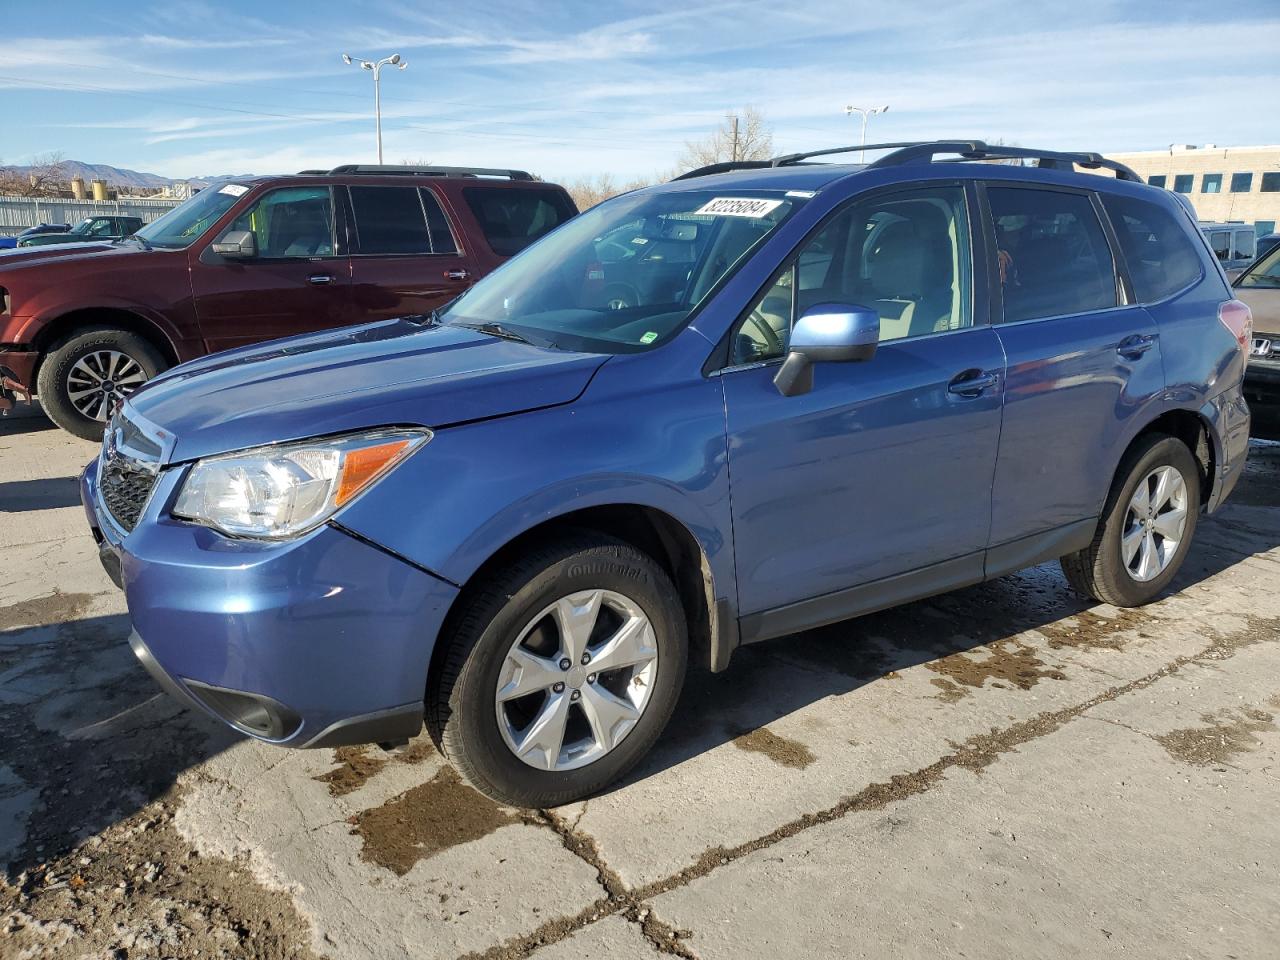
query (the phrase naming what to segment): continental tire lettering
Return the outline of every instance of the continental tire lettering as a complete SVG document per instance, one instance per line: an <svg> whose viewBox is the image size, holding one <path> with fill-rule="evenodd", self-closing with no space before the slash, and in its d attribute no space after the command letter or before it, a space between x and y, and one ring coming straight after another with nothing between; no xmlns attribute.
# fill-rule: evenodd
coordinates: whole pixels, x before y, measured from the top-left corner
<svg viewBox="0 0 1280 960"><path fill-rule="evenodd" d="M626 565L604 561L592 561L588 562L571 564L566 571L566 576L573 578L606 575L615 575L626 579L638 581L645 579L643 571Z"/></svg>

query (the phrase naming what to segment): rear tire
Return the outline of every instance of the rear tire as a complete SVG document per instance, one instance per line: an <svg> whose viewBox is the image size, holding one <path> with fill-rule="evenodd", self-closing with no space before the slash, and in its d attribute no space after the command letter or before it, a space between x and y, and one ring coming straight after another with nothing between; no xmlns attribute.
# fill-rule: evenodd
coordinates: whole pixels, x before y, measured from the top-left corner
<svg viewBox="0 0 1280 960"><path fill-rule="evenodd" d="M1091 545L1059 559L1069 585L1086 596L1121 607L1136 607L1150 602L1166 588L1180 568L1192 541L1200 508L1201 470L1183 441L1160 433L1142 437L1126 455L1118 470ZM1178 501L1185 512L1179 529L1177 519ZM1144 517L1144 506L1157 500L1161 501ZM1177 480L1183 484L1179 501Z"/></svg>
<svg viewBox="0 0 1280 960"><path fill-rule="evenodd" d="M675 586L654 559L625 542L583 531L533 549L474 588L440 642L449 644L426 697L426 727L443 754L470 785L500 803L523 807L555 806L590 796L624 775L650 750L671 717L686 675L688 640L685 619ZM595 596L600 613L579 621L591 638L585 659L575 659L569 668L559 604L572 599L568 612L587 610L586 598ZM627 624L647 619L650 630L634 655L648 666L610 669L607 648ZM538 739L531 731L555 712L560 733L545 738L547 744L518 755L518 748ZM535 666L512 669L512 663L530 653ZM624 709L633 701L639 718L628 719ZM607 604L633 612L618 617ZM512 694L527 683L531 693Z"/></svg>
<svg viewBox="0 0 1280 960"><path fill-rule="evenodd" d="M79 329L57 343L45 356L37 377L37 393L44 411L58 426L79 437L90 440L101 440L112 402L129 393L164 370L167 365L162 355L147 339L131 331L102 326Z"/></svg>

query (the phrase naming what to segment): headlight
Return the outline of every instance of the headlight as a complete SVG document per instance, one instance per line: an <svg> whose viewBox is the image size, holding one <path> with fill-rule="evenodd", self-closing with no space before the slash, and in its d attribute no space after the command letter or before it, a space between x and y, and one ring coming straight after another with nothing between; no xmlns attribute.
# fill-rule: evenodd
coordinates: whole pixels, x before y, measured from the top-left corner
<svg viewBox="0 0 1280 960"><path fill-rule="evenodd" d="M293 538L320 525L432 437L430 430L381 431L252 449L197 461L187 476L172 511L173 516L209 526L233 536L273 539Z"/></svg>

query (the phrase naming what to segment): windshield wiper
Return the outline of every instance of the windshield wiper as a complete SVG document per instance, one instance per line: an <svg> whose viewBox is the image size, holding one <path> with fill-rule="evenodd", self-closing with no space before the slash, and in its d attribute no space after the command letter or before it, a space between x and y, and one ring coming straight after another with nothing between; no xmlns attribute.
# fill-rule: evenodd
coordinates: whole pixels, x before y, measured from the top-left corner
<svg viewBox="0 0 1280 960"><path fill-rule="evenodd" d="M482 332L498 338L534 345L528 338L496 322L488 321L479 323L458 323L457 325Z"/></svg>
<svg viewBox="0 0 1280 960"><path fill-rule="evenodd" d="M124 242L130 240L136 241L146 250L152 250L153 248L152 244L144 238L135 234L133 234L116 242Z"/></svg>

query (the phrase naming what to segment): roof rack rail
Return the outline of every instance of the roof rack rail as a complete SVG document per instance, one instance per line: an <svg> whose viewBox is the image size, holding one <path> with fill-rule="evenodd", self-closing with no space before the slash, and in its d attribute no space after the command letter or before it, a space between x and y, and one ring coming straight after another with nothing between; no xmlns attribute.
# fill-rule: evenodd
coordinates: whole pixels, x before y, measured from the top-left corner
<svg viewBox="0 0 1280 960"><path fill-rule="evenodd" d="M430 176L452 178L497 178L515 180L531 181L535 178L525 170L473 167L385 165L343 164L326 172L332 174Z"/></svg>
<svg viewBox="0 0 1280 960"><path fill-rule="evenodd" d="M1003 159L1032 159L1037 161L1037 166L1046 169L1071 169L1074 165L1090 169L1106 168L1114 171L1118 179L1141 183L1146 182L1133 169L1124 164L1091 152L1064 152L1000 145L990 146L980 140L967 141L940 141L905 145L891 153L872 162L868 168L881 168L918 162L931 163L937 154L959 154L961 161L979 161Z"/></svg>
<svg viewBox="0 0 1280 960"><path fill-rule="evenodd" d="M781 155L769 161L768 165L775 167L793 165L814 157L827 156L844 153L915 147L922 145L917 140L908 142L901 142L870 144L824 149L799 153Z"/></svg>
<svg viewBox="0 0 1280 960"><path fill-rule="evenodd" d="M1092 152L1061 152L1000 145L990 146L981 140L953 141L916 141L870 144L832 148L781 155L766 161L740 161L716 163L692 170L673 179L680 180L736 170L797 165L813 158L848 153L864 153L869 151L888 150L893 151L867 164L869 170L913 163L931 163L936 156L957 154L960 161L981 161L1005 159L1035 159L1039 168L1071 170L1075 165L1089 169L1106 168L1115 172L1118 179L1142 183L1146 181L1127 165Z"/></svg>
<svg viewBox="0 0 1280 960"><path fill-rule="evenodd" d="M671 182L738 170L769 168L773 163L768 160L721 161L690 170L673 178Z"/></svg>

